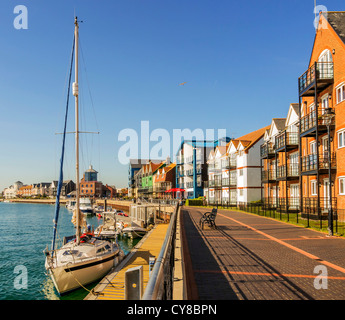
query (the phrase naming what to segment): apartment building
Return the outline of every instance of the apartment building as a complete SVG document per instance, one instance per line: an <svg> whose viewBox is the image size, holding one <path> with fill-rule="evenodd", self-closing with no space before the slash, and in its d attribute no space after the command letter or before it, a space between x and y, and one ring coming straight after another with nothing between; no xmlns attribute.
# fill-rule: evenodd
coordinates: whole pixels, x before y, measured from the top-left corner
<svg viewBox="0 0 345 320"><path fill-rule="evenodd" d="M128 196L131 197L136 197L137 195L136 179L135 177L138 172L142 167L144 165L149 163L149 160L145 159L130 159L129 163L128 172Z"/></svg>
<svg viewBox="0 0 345 320"><path fill-rule="evenodd" d="M261 199L261 182L260 175L261 171L260 156L260 148L266 131L269 127L267 126L230 141L225 147L217 147L209 154L208 163L208 180L205 184L205 194L207 202L212 204L235 205L239 203L256 201Z"/></svg>
<svg viewBox="0 0 345 320"><path fill-rule="evenodd" d="M136 197L145 198L152 198L154 197L153 192L153 182L154 178L153 177L159 168L166 166L166 161L161 161L160 159L157 163L156 159L155 161L148 161L148 163L143 165L135 174L134 178L135 180L135 186L136 190L135 195Z"/></svg>
<svg viewBox="0 0 345 320"><path fill-rule="evenodd" d="M170 163L170 160L168 160L165 166L163 166L157 170L153 177L153 197L155 198L162 199L166 199L171 198L173 197L173 193L169 193L165 192L171 189L175 188L176 180L176 163Z"/></svg>
<svg viewBox="0 0 345 320"><path fill-rule="evenodd" d="M345 118L344 104L345 96L345 12L327 12L321 15L308 68L298 80L299 90L300 116L300 132L300 191L301 197L300 206L301 212L311 212L319 217L327 215L330 208L345 208L344 186L345 178L345 151L344 146Z"/></svg>
<svg viewBox="0 0 345 320"><path fill-rule="evenodd" d="M271 124L271 131L267 133L262 149L261 156L263 163L262 182L264 186L262 199L268 206L275 207L279 206L282 210L300 212L302 217L308 214L308 218L326 219L331 217L330 212L340 214L345 208L345 70L345 12L329 12L320 14L320 19L307 69L298 79L298 90L299 104L291 104L284 126Z"/></svg>
<svg viewBox="0 0 345 320"><path fill-rule="evenodd" d="M24 184L20 181L16 181L14 184L9 187L4 189L3 194L5 199L7 199L16 198L19 190L23 185Z"/></svg>
<svg viewBox="0 0 345 320"><path fill-rule="evenodd" d="M207 169L207 160L210 153L217 145L220 141L192 140L184 140L181 144L176 156L176 188L184 189L182 197L189 199L197 198L204 195L204 183L207 179L208 174Z"/></svg>

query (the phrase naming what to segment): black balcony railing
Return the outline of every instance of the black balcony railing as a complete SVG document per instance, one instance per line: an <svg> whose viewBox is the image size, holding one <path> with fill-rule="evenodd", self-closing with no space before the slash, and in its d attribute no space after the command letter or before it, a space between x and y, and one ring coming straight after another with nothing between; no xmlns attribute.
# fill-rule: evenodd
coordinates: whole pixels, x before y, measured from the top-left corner
<svg viewBox="0 0 345 320"><path fill-rule="evenodd" d="M326 127L326 123L323 117L324 112L325 114L325 109L319 108L318 111L318 116L317 118L316 110L314 110L309 113L305 116L301 118L300 123L301 130L301 134L316 127L317 126L321 127L320 129L324 130ZM335 122L335 118L333 118L332 121L331 126L334 126Z"/></svg>
<svg viewBox="0 0 345 320"><path fill-rule="evenodd" d="M291 178L298 177L299 175L299 164L297 163L289 163L291 164L278 166L277 171L277 178L287 178L285 177Z"/></svg>
<svg viewBox="0 0 345 320"><path fill-rule="evenodd" d="M333 63L331 62L315 62L299 79L299 91L300 95L307 91L310 87L314 85L316 81L321 82L332 80L334 77L334 72Z"/></svg>
<svg viewBox="0 0 345 320"><path fill-rule="evenodd" d="M260 146L260 150L261 158L267 158L275 155L275 152L274 147L271 143L267 143L267 142Z"/></svg>
<svg viewBox="0 0 345 320"><path fill-rule="evenodd" d="M276 170L274 169L269 169L271 170L266 170L262 171L262 176L261 174L262 181L267 182L276 180Z"/></svg>
<svg viewBox="0 0 345 320"><path fill-rule="evenodd" d="M329 163L330 161L331 168L335 168L336 164L336 156L335 152L332 152L329 160L329 156L328 152L325 152L319 155L319 168L317 168L317 154L312 154L302 157L302 172L311 171L313 171L318 169L320 170L329 169Z"/></svg>
<svg viewBox="0 0 345 320"><path fill-rule="evenodd" d="M275 148L278 149L284 148L286 147L297 146L299 143L299 137L297 132L288 132L284 131L284 132L276 136L275 141Z"/></svg>

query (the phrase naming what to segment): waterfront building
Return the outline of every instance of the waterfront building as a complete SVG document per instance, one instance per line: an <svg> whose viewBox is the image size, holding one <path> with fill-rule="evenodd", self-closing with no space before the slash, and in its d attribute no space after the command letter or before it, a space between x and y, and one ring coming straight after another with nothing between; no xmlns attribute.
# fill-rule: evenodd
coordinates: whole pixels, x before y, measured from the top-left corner
<svg viewBox="0 0 345 320"><path fill-rule="evenodd" d="M17 193L17 196L20 197L31 197L32 193L32 190L33 186L31 185L22 185L24 186L20 187Z"/></svg>
<svg viewBox="0 0 345 320"><path fill-rule="evenodd" d="M102 197L103 193L103 186L102 182L98 181L97 175L98 173L97 171L93 169L92 165L90 165L88 170L85 171L79 185L80 185L80 193L81 197L85 197L94 198Z"/></svg>
<svg viewBox="0 0 345 320"><path fill-rule="evenodd" d="M177 152L176 159L176 188L184 189L182 197L189 199L197 198L204 196L204 183L208 178L208 167L207 160L211 151L212 152L217 145L225 145L231 139L227 137L215 141L199 140L184 140L181 144Z"/></svg>
<svg viewBox="0 0 345 320"><path fill-rule="evenodd" d="M268 130L266 130L264 137L263 142L260 147L261 167L261 172L262 192L261 197L265 206L270 207L276 207L278 200L279 195L278 193L279 189L278 186L277 175L278 167L280 168L284 165L280 161L279 154L275 153L276 147L276 137L281 135L285 131L285 126L286 118L273 118L270 126Z"/></svg>
<svg viewBox="0 0 345 320"><path fill-rule="evenodd" d="M154 198L163 199L173 198L173 193L167 193L165 192L169 190L175 188L176 182L176 163L170 163L170 159L166 161L165 166L163 166L157 170L153 177L153 196Z"/></svg>
<svg viewBox="0 0 345 320"><path fill-rule="evenodd" d="M103 185L103 187L102 196L103 196L110 199L115 198L113 197L117 196L117 188L116 190L115 186L110 186L106 184L107 185Z"/></svg>
<svg viewBox="0 0 345 320"><path fill-rule="evenodd" d="M31 195L32 197L49 196L49 191L50 183L40 182L42 183L34 184L32 186L32 190Z"/></svg>
<svg viewBox="0 0 345 320"><path fill-rule="evenodd" d="M61 196L63 196L65 197L72 192L76 190L76 186L74 182L71 180L66 180L64 181L63 182L61 192ZM51 198L55 198L57 193L58 183L59 182L55 180L50 184L49 189L49 195Z"/></svg>
<svg viewBox="0 0 345 320"><path fill-rule="evenodd" d="M281 210L299 212L303 218L307 213L309 218L328 219L330 212L337 214L338 220L343 219L345 203L345 72L345 12L326 12L321 14L307 70L298 79L298 91L299 103L291 105L283 128L275 135L271 131L262 147L262 157L264 164L262 181L265 186L262 197L265 204L273 208L277 207Z"/></svg>
<svg viewBox="0 0 345 320"><path fill-rule="evenodd" d="M205 185L205 192L206 200L211 204L236 205L240 203L256 201L261 199L261 184L260 173L261 169L260 156L260 146L263 142L264 136L269 127L267 126L230 141L225 148L221 147L216 147L214 151L209 156L208 181Z"/></svg>
<svg viewBox="0 0 345 320"><path fill-rule="evenodd" d="M265 136L263 145L261 147L262 171L261 176L263 188L262 201L266 208L281 208L286 211L294 212L298 211L299 207L299 136L298 132L299 114L299 104L290 104L287 117L278 119L272 119L270 130L268 130Z"/></svg>
<svg viewBox="0 0 345 320"><path fill-rule="evenodd" d="M308 212L320 216L327 216L329 208L333 208L334 212L345 207L345 146L344 142L345 126L345 111L344 107L345 89L345 12L326 12L320 14L320 19L309 63L308 68L298 79L299 90L300 118L299 134L300 140L300 192L301 196L300 207L302 213Z"/></svg>
<svg viewBox="0 0 345 320"><path fill-rule="evenodd" d="M165 165L165 161L158 160L160 161L158 163L150 160L147 164L144 164L140 170L139 170L135 176L136 180L137 193L137 197L142 198L153 198L153 177L157 170Z"/></svg>
<svg viewBox="0 0 345 320"><path fill-rule="evenodd" d="M145 164L149 163L149 159L130 159L129 163L128 172L128 196L131 197L137 197L136 177L135 177L138 172L142 167Z"/></svg>
<svg viewBox="0 0 345 320"><path fill-rule="evenodd" d="M9 199L16 198L19 190L23 185L24 184L20 181L16 181L14 184L7 188L5 188L3 194L5 199Z"/></svg>

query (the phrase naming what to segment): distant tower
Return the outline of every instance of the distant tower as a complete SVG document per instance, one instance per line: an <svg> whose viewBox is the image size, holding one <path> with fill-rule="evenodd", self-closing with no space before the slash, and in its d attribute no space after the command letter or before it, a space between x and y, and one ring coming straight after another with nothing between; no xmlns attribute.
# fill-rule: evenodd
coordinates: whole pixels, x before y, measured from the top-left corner
<svg viewBox="0 0 345 320"><path fill-rule="evenodd" d="M97 176L98 172L92 168L92 165L90 165L88 170L86 171L85 172L85 176L84 174L85 180L85 182L95 181L99 181L97 180Z"/></svg>

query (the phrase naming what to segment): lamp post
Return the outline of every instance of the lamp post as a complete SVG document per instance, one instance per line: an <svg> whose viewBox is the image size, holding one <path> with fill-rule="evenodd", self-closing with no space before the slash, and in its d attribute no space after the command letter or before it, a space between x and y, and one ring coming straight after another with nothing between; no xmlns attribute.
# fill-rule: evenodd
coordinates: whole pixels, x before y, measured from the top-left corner
<svg viewBox="0 0 345 320"><path fill-rule="evenodd" d="M332 198L332 191L331 170L331 148L330 139L331 141L330 132L330 127L335 116L335 111L331 108L326 108L324 113L322 117L323 121L323 123L327 126L328 140L328 164L329 186L329 196L328 217L328 234L329 236L333 236L333 219Z"/></svg>

